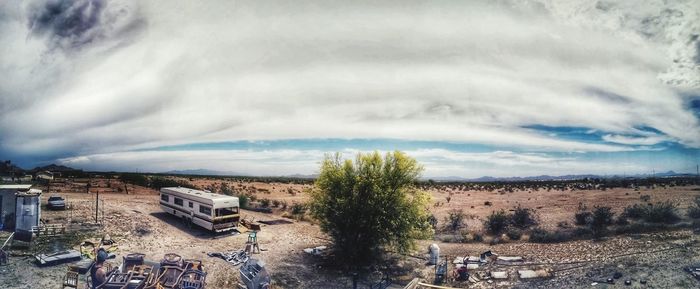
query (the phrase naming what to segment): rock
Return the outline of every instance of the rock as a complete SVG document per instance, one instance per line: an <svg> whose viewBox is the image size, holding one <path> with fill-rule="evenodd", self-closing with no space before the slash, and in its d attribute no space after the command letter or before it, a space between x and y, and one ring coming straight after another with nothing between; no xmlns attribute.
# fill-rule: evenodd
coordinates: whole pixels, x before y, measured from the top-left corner
<svg viewBox="0 0 700 289"><path fill-rule="evenodd" d="M492 272L491 273L491 277L495 279L507 279L508 277L508 276L507 272L503 271L494 271Z"/></svg>

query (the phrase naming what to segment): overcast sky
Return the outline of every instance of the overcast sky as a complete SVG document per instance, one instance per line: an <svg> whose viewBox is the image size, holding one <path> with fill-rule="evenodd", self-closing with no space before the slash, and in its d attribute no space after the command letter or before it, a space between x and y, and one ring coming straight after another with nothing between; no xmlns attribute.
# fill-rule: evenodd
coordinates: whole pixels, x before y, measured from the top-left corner
<svg viewBox="0 0 700 289"><path fill-rule="evenodd" d="M314 174L324 153L340 151L348 158L361 151L403 150L425 164L425 176L514 176L582 174L632 174L664 171L693 172L700 159L700 1L284 1L77 1L1 1L0 11L0 159L10 159L27 168L54 162L85 169L154 172L190 169L206 169L261 175Z"/></svg>

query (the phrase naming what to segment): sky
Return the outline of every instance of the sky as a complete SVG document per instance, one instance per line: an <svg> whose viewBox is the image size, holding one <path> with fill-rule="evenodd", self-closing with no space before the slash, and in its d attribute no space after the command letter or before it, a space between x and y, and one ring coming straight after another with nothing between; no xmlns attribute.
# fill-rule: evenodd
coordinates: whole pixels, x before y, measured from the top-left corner
<svg viewBox="0 0 700 289"><path fill-rule="evenodd" d="M155 172L175 170L203 169L251 175L315 174L325 154L339 152L348 159L361 152L402 150L423 164L425 177L525 176L582 174L623 175L669 171L694 173L700 160L700 1L556 1L540 0L456 1L127 1L0 1L0 159L9 159L26 168L53 163L89 170Z"/></svg>

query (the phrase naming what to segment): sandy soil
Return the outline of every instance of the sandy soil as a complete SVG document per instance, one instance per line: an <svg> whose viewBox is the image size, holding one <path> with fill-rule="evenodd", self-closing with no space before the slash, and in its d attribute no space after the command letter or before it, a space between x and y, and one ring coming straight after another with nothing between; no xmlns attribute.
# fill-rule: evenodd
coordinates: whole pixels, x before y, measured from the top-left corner
<svg viewBox="0 0 700 289"><path fill-rule="evenodd" d="M609 278L616 271L624 275L615 285L604 285L608 288L629 287L621 284L624 279L647 279L649 284L643 286L636 282L632 288L697 288L700 283L681 270L685 266L700 262L696 235L690 229L669 232L610 237L601 241L576 241L554 244L533 244L522 241L491 245L480 243L452 244L426 240L418 243L420 250L411 257L390 262L392 277L398 284L419 276L432 281L433 269L425 264L425 249L431 243L438 243L444 256L451 259L456 256L475 255L488 249L501 255L523 256L527 264L522 266L490 265L473 272L509 271L509 279L490 283L486 281L470 284L468 288L596 288L605 286L591 287L591 283ZM159 210L157 193L149 189L130 185L126 195L121 182L93 179L91 191L99 189L104 206L104 226L93 229L88 224L94 214L94 193L85 194L85 186L77 182L52 185L51 192L57 192L74 205L73 209L64 211L43 211L43 220L69 224L71 230L84 232L70 236L77 239L95 238L108 233L119 243L118 260L127 253L138 252L147 254L147 258L158 260L166 253L174 252L188 258L202 259L209 274L207 288L233 288L238 278L238 269L220 259L207 257L205 253L242 249L247 239L246 234L221 238L215 238L203 230L186 228L179 221ZM562 220L571 221L579 202L583 201L590 207L597 205L608 205L619 209L630 204L639 203L641 195L651 195L651 201L673 200L685 207L695 195L700 195L699 187L673 187L675 188L566 191L517 191L504 193L484 191L459 191L452 188L432 188L433 201L446 204L433 207L434 213L441 218L449 209L460 208L477 217L482 217L494 210L511 208L517 204L536 209L542 224L547 227L554 227ZM289 224L265 226L258 236L261 247L267 250L253 256L265 261L277 288L351 288L350 273L335 269L342 267L301 252L304 248L328 244L327 239L315 225L300 220ZM0 282L2 288L57 288L66 270L66 265L38 268L32 261L31 256L22 256L33 249L14 249L8 266L0 267ZM286 200L290 202L304 202L308 196L304 191L309 185L270 183L245 183L231 181L232 187L246 190L260 198ZM524 268L547 268L555 271L555 278L536 281L518 281L516 270ZM242 210L243 215L260 220L279 219L282 212L278 208L273 215ZM204 187L222 180L196 180L195 185ZM480 225L480 220L472 220L469 225L475 227ZM444 199L450 192L454 193L449 204ZM466 288L468 284L452 283L456 287ZM493 206L484 206L485 201L493 202ZM361 283L368 279L362 275ZM289 193L290 186L295 193Z"/></svg>

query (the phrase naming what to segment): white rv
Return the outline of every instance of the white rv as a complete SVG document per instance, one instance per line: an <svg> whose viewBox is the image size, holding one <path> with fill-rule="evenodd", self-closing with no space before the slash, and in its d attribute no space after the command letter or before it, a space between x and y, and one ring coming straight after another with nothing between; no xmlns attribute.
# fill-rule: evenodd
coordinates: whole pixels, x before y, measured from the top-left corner
<svg viewBox="0 0 700 289"><path fill-rule="evenodd" d="M160 189L160 205L162 210L175 216L180 218L189 225L194 224L212 231L219 232L235 229L240 219L239 208L239 199L235 197L218 194L192 189L180 187L168 187Z"/></svg>

